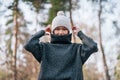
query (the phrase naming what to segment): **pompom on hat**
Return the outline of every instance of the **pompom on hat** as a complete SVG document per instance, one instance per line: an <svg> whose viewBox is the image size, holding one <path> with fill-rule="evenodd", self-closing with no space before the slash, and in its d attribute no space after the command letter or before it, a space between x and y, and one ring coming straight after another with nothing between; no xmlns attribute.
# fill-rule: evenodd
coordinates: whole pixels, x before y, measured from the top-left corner
<svg viewBox="0 0 120 80"><path fill-rule="evenodd" d="M57 15L52 21L52 33L56 27L63 26L67 28L70 33L71 27L70 19L67 17L65 15L63 11L59 11L58 10Z"/></svg>

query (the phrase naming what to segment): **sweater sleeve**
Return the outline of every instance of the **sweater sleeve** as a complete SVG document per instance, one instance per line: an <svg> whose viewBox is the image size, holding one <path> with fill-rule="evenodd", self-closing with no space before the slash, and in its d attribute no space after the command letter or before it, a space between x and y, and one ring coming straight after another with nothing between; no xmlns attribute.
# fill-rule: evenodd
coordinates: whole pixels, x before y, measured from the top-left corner
<svg viewBox="0 0 120 80"><path fill-rule="evenodd" d="M80 51L81 58L82 60L82 64L84 64L91 54L98 51L97 44L97 43L92 40L92 39L88 37L84 34L82 33L84 32L80 31L78 32L78 36L82 41L82 45Z"/></svg>
<svg viewBox="0 0 120 80"><path fill-rule="evenodd" d="M42 54L42 46L43 48L42 43L39 43L39 38L43 36L45 33L45 32L46 31L42 30L40 31L35 34L28 40L24 46L24 47L27 51L31 52L34 57L35 57L38 62L41 62Z"/></svg>

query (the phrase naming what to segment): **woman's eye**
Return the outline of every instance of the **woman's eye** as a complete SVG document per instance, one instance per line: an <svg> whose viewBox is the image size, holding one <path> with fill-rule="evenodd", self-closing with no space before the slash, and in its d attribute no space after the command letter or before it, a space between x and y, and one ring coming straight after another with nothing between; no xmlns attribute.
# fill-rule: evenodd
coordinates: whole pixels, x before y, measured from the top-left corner
<svg viewBox="0 0 120 80"><path fill-rule="evenodd" d="M56 29L54 30L61 30L58 28Z"/></svg>
<svg viewBox="0 0 120 80"><path fill-rule="evenodd" d="M68 29L64 29L62 30L66 30Z"/></svg>

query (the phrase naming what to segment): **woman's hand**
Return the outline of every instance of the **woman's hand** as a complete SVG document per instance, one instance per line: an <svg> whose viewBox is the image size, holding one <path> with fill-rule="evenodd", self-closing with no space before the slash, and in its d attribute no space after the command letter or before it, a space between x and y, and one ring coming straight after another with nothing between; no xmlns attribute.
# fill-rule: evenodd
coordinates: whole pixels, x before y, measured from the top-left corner
<svg viewBox="0 0 120 80"><path fill-rule="evenodd" d="M48 35L51 33L51 29L50 26L52 25L48 25L45 29L45 34Z"/></svg>
<svg viewBox="0 0 120 80"><path fill-rule="evenodd" d="M77 33L81 30L77 27L75 26L71 29L73 30L73 34L77 35Z"/></svg>

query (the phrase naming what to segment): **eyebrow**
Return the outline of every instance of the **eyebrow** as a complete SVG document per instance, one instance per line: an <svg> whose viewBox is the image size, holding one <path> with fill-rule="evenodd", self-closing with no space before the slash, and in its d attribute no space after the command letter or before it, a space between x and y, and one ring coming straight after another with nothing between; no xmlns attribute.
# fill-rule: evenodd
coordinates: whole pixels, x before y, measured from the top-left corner
<svg viewBox="0 0 120 80"><path fill-rule="evenodd" d="M62 29L60 28L64 29L68 29L65 27L58 27L55 29Z"/></svg>

